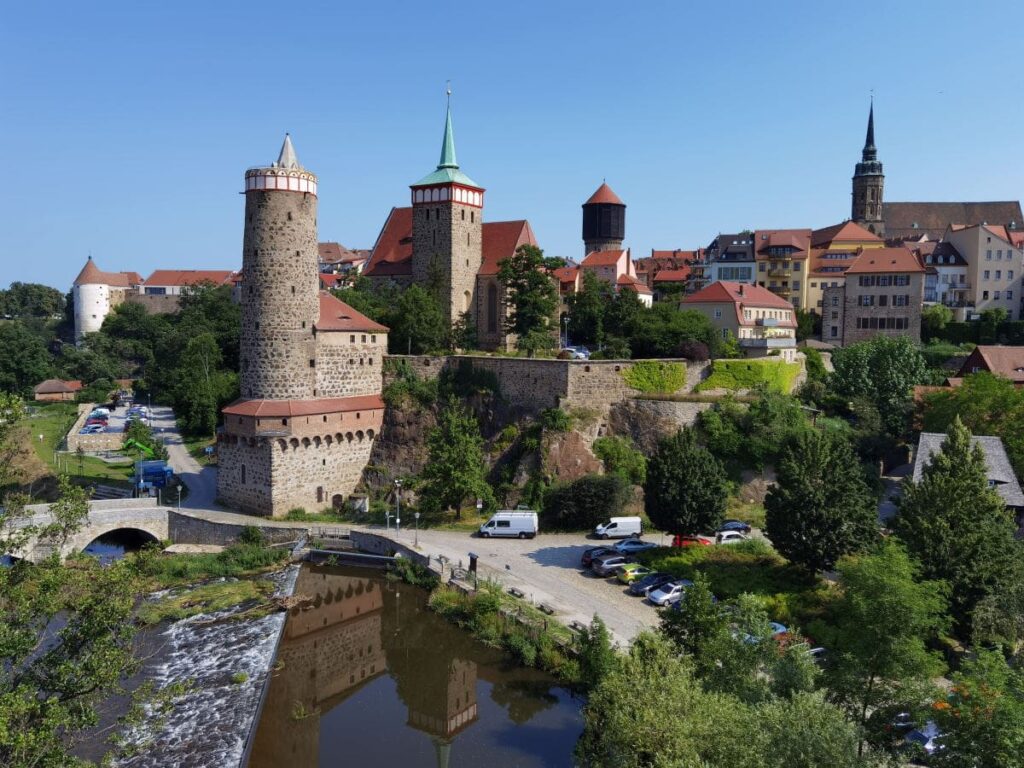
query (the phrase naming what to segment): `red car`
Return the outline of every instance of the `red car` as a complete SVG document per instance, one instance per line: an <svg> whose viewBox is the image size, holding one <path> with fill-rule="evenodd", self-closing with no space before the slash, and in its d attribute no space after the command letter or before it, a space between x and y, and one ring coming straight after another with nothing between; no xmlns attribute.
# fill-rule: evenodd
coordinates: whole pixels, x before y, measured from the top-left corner
<svg viewBox="0 0 1024 768"><path fill-rule="evenodd" d="M109 422L105 419L101 418L91 418L86 421L85 426L98 425L107 426Z"/></svg>
<svg viewBox="0 0 1024 768"><path fill-rule="evenodd" d="M714 541L706 537L693 535L689 536L677 535L673 537L671 547L711 546Z"/></svg>

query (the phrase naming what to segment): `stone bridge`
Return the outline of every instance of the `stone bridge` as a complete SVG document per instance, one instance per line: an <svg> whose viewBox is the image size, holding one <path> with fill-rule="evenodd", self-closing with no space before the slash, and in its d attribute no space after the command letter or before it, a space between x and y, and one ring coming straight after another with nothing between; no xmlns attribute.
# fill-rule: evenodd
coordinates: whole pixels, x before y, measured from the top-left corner
<svg viewBox="0 0 1024 768"><path fill-rule="evenodd" d="M170 541L177 544L204 544L227 545L237 542L243 528L251 526L260 527L267 542L276 543L295 541L310 535L324 536L346 534L349 530L315 524L293 523L215 511L178 509L158 505L154 498L91 501L87 522L59 548L62 557L80 551L102 535L119 530L136 530L149 535L156 541ZM37 563L54 552L55 544L34 539L21 551L5 551L0 540L0 552ZM54 521L48 505L33 505L25 508L29 514L18 525L44 526Z"/></svg>

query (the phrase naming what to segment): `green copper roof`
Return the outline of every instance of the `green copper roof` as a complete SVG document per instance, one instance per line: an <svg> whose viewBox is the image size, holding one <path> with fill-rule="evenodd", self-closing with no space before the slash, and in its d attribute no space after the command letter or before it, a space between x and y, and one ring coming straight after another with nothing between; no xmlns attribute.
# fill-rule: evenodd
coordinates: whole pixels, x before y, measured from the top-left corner
<svg viewBox="0 0 1024 768"><path fill-rule="evenodd" d="M421 186L446 183L456 183L468 186L479 187L476 183L462 172L459 168L456 157L450 105L450 102L447 109L446 121L439 164L436 170L411 186Z"/></svg>

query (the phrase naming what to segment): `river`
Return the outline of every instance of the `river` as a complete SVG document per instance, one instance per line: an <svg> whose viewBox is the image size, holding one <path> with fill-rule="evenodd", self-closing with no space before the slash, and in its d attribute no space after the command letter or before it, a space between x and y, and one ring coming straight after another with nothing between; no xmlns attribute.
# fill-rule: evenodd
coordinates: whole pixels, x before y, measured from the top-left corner
<svg viewBox="0 0 1024 768"><path fill-rule="evenodd" d="M381 572L303 565L294 592L313 598L313 608L290 612L249 764L253 768L325 766L484 766L488 768L572 766L572 750L582 730L581 702L549 675L519 666L499 651L487 647L427 609L424 590L384 579Z"/></svg>

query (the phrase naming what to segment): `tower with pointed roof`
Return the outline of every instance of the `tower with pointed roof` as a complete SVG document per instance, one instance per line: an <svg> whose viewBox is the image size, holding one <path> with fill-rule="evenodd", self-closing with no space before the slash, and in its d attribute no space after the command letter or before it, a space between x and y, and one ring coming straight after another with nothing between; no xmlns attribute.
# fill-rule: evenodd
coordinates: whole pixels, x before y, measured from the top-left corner
<svg viewBox="0 0 1024 768"><path fill-rule="evenodd" d="M460 168L456 157L449 90L449 97L440 160L435 170L411 186L412 218L412 278L414 283L428 287L438 294L449 324L454 324L464 312L475 313L477 276L482 264L482 236L484 189L466 175Z"/></svg>
<svg viewBox="0 0 1024 768"><path fill-rule="evenodd" d="M621 250L625 239L625 204L604 181L582 206L583 214L582 235L585 247L584 258L593 251Z"/></svg>
<svg viewBox="0 0 1024 768"><path fill-rule="evenodd" d="M245 214L241 292L240 399L223 409L224 425L218 437L218 497L223 504L254 514L279 516L296 507L313 512L345 504L359 482L383 420L382 365L387 346L387 330L319 288L317 220L318 179L300 164L289 136L285 136L277 162L245 171Z"/></svg>
<svg viewBox="0 0 1024 768"><path fill-rule="evenodd" d="M136 272L121 272L113 273L101 271L90 255L82 269L74 281L72 288L72 296L76 342L80 343L86 334L99 331L105 319L114 308L127 299L130 294L137 292L142 279Z"/></svg>
<svg viewBox="0 0 1024 768"><path fill-rule="evenodd" d="M869 114L865 144L863 149L861 162L857 163L852 181L852 203L851 220L880 237L885 235L885 224L883 216L883 197L884 177L882 164L878 159L874 136L873 103L872 98Z"/></svg>

